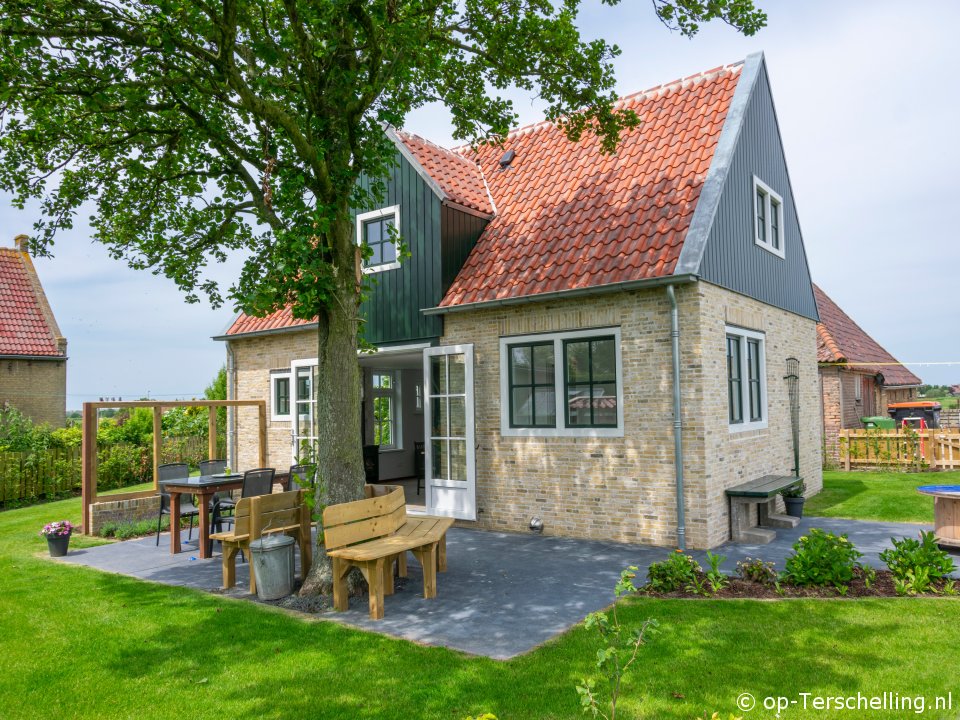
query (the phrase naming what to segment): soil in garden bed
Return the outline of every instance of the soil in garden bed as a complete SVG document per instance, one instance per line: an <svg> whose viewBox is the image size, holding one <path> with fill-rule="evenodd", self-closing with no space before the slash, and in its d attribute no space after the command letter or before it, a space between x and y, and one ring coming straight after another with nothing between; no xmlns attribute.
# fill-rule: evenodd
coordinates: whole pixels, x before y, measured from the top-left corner
<svg viewBox="0 0 960 720"><path fill-rule="evenodd" d="M645 595L661 598L702 598L706 599L723 598L735 599L740 598L769 599L796 598L835 598L894 597L898 596L892 574L889 570L877 570L875 579L868 588L861 573L857 573L848 588L846 595L841 595L834 587L800 587L781 583L778 591L774 585L744 580L737 577L729 577L729 585L716 594L700 595L683 590L667 593L661 593L642 591ZM933 586L939 592L946 581L934 581ZM933 591L916 597L941 596Z"/></svg>

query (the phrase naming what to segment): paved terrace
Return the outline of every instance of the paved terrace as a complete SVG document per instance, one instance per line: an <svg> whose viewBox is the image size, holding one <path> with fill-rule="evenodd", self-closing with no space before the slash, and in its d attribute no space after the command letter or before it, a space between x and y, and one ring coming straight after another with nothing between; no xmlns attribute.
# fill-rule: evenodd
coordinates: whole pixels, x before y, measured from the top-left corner
<svg viewBox="0 0 960 720"><path fill-rule="evenodd" d="M430 601L422 598L422 576L418 563L408 554L409 579L385 600L386 618L376 621L369 620L367 597L351 598L350 610L344 613L324 612L320 617L430 645L442 646L504 660L528 651L573 626L587 614L610 605L615 582L624 566L637 565L642 577L650 563L664 558L670 550L663 548L452 528L448 535L448 572L438 575L438 597ZM221 592L221 561L219 555L205 561L198 558L196 537L188 543L184 532L184 551L174 557L169 552L169 537L164 533L157 548L153 537L71 551L62 561L169 585ZM846 532L871 565L883 567L877 554L889 545L889 537L916 536L923 525L855 521L823 518L806 518L794 530L778 530L776 542L760 546L727 544L716 552L728 556L723 568L732 574L737 560L750 556L775 562L780 570L792 544L813 526L838 533ZM238 586L227 595L248 599L249 563L238 563ZM694 552L702 562L706 554Z"/></svg>

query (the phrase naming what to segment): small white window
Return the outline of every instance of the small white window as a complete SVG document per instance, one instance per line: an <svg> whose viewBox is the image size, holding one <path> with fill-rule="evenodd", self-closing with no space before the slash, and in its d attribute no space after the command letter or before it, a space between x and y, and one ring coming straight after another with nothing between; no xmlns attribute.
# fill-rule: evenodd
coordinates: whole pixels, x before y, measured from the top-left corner
<svg viewBox="0 0 960 720"><path fill-rule="evenodd" d="M726 329L726 346L728 397L728 421L731 432L760 429L767 428L765 360L765 339L764 334L729 326Z"/></svg>
<svg viewBox="0 0 960 720"><path fill-rule="evenodd" d="M862 386L864 381L861 376L857 375L855 378L854 386L855 392L855 402L860 403L862 400Z"/></svg>
<svg viewBox="0 0 960 720"><path fill-rule="evenodd" d="M781 258L785 258L784 243L784 206L782 197L754 175L753 182L755 240L756 244Z"/></svg>
<svg viewBox="0 0 960 720"><path fill-rule="evenodd" d="M400 209L398 205L357 215L357 244L370 246L372 255L363 262L363 272L367 274L400 268L399 255L400 249L397 239L400 226Z"/></svg>
<svg viewBox="0 0 960 720"><path fill-rule="evenodd" d="M374 370L372 374L372 392L374 444L379 446L381 451L398 449L402 448L399 406L400 399L399 392L399 373L394 371Z"/></svg>
<svg viewBox="0 0 960 720"><path fill-rule="evenodd" d="M289 421L291 418L291 375L290 371L276 371L270 373L271 397L271 419L274 421Z"/></svg>
<svg viewBox="0 0 960 720"><path fill-rule="evenodd" d="M623 437L623 382L619 328L610 328L501 338L500 342L501 434L505 436L543 436Z"/></svg>

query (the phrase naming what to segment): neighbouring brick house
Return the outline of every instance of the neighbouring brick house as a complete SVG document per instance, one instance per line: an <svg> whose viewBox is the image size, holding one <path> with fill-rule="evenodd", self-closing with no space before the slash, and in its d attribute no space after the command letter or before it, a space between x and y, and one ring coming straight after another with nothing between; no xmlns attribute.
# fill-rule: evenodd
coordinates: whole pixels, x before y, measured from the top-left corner
<svg viewBox="0 0 960 720"><path fill-rule="evenodd" d="M455 516L471 527L524 532L536 516L548 534L669 545L684 539L692 547L713 547L730 537L727 487L764 475L793 473L794 459L787 381L788 359L799 359L800 471L811 494L822 488L815 301L763 56L738 62L621 99L642 119L639 128L625 133L616 155L602 155L592 138L571 144L554 124L543 122L511 132L500 147L444 149L412 134L388 130L398 150L383 205L357 214L357 238L374 252L363 272L376 273L377 283L362 307L366 337L379 351L359 357L364 379L364 443L379 446L379 480L402 481L418 473L416 450L425 445L424 511ZM316 325L281 311L262 319L240 315L218 340L226 341L231 397L270 399L269 464L283 468L312 437ZM231 417L231 465L247 468L255 461L256 418L241 411ZM412 255L400 265L388 230L397 226ZM674 416L673 390L679 384L681 416ZM682 454L675 454L675 426L681 434Z"/></svg>
<svg viewBox="0 0 960 720"><path fill-rule="evenodd" d="M0 248L0 405L11 404L34 421L57 427L64 426L66 410L66 339L62 336L27 249L27 236L19 235L14 240L14 248Z"/></svg>
<svg viewBox="0 0 960 720"><path fill-rule="evenodd" d="M917 397L921 379L901 364L871 337L815 284L814 289L820 321L817 326L817 352L819 368L825 458L834 462L838 460L838 438L840 429L862 428L860 417L887 416L887 406L891 403L908 401Z"/></svg>

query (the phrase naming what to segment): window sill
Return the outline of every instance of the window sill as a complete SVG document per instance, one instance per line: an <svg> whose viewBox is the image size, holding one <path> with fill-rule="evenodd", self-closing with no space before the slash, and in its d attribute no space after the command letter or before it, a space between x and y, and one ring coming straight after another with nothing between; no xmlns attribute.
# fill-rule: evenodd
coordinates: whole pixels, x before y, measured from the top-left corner
<svg viewBox="0 0 960 720"><path fill-rule="evenodd" d="M768 422L761 422L744 425L729 425L729 435L734 438L748 438L757 436L764 433L768 428Z"/></svg>
<svg viewBox="0 0 960 720"><path fill-rule="evenodd" d="M755 239L755 244L759 247L765 250L775 256L781 259L785 259L785 251L781 248L780 250L773 248L770 244L762 242L758 239Z"/></svg>
<svg viewBox="0 0 960 720"><path fill-rule="evenodd" d="M388 447L379 449L379 454L399 453L404 451L404 448L392 447Z"/></svg>
<svg viewBox="0 0 960 720"><path fill-rule="evenodd" d="M384 264L368 267L364 267L362 270L363 274L375 274L381 272L397 269L401 267L400 262L393 262L391 263Z"/></svg>
<svg viewBox="0 0 960 720"><path fill-rule="evenodd" d="M564 428L501 428L501 437L527 437L550 438L622 438L624 434L623 428L584 428L580 429Z"/></svg>

